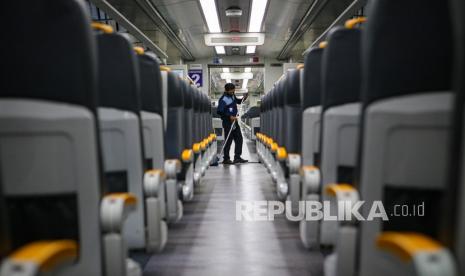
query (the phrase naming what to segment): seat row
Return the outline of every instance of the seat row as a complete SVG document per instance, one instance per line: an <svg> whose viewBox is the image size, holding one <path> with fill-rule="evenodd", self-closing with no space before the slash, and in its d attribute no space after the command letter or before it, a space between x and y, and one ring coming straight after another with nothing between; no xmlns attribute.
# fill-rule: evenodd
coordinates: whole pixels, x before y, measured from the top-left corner
<svg viewBox="0 0 465 276"><path fill-rule="evenodd" d="M261 113L262 128L257 141L257 151L261 161L267 168L276 184L276 192L280 199L290 201L291 212L300 218L300 234L303 244L309 249L326 251L324 267L326 275L463 275L463 236L464 214L463 203L465 186L462 178L456 177L454 183L450 183L451 176L465 173L455 162L463 164L463 157L458 149L463 146L463 139L456 138L464 129L457 119L463 117L463 95L453 90L452 81L454 77L463 83L462 74L454 72L454 62L461 57L464 49L459 39L463 34L452 36L450 2L372 0L368 17L349 20L344 27L334 27L327 36L327 41L310 50L306 56L304 65L288 73L262 98ZM348 219L309 219L304 208L299 208L302 201L321 204L324 213L334 215L351 213L353 206L360 206L361 219L353 216ZM425 213L398 213L405 206L411 210L422 205ZM380 209L380 216L369 220L373 205ZM453 55L453 47L458 47L457 54Z"/></svg>
<svg viewBox="0 0 465 276"><path fill-rule="evenodd" d="M124 35L114 32L110 26L91 22L84 2L79 0L61 1L10 2L5 8L21 9L25 18L7 31L7 36L18 44L2 59L6 69L0 92L0 254L1 261L0 275L42 275L47 272L56 275L141 275L140 265L128 258L128 250L140 250L152 253L162 251L169 235L167 224L182 218L182 202L191 200L194 195L194 185L199 183L216 151L216 137L213 133L209 98L190 83L181 79L166 67L160 65L156 56L132 45ZM31 25L41 32L30 31ZM7 15L9 23L14 20Z"/></svg>

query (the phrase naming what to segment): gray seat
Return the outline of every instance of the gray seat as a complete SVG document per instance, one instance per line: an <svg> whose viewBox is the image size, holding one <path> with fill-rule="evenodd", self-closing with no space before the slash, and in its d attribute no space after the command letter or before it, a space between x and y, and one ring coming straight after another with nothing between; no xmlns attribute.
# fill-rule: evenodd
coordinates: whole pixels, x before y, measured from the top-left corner
<svg viewBox="0 0 465 276"><path fill-rule="evenodd" d="M168 178L166 184L168 206L167 213L168 221L178 221L182 216L182 202L180 201L184 179L184 161L182 164L181 162L185 144L184 127L184 96L180 81L174 73L164 71L167 90L167 112L165 138L165 154L167 159L172 160L167 164L168 168L165 165L165 170Z"/></svg>
<svg viewBox="0 0 465 276"><path fill-rule="evenodd" d="M362 142L360 149L360 178L357 182L361 198L369 205L376 200L382 200L389 222L378 219L360 224L358 249L360 253L358 268L360 275L424 275L433 271L437 275L454 275L449 251L437 245L437 250L426 251L421 247L416 247L415 253L409 255L407 262L402 262L397 255L385 249L394 246L406 246L398 240L420 240L418 244L431 243L436 244L432 239L440 239L441 217L434 206L443 201L442 195L447 178L447 170L449 159L449 145L453 96L450 90L452 60L451 31L448 2L427 2L413 0L400 3L387 0L373 1L365 31L366 35L362 41L363 57L362 99L363 103L363 123L361 132ZM426 216L393 216L397 204L413 204L424 202ZM370 208L363 208L362 215L367 216ZM414 9L415 19L411 16ZM432 35L436 40L431 41Z"/></svg>
<svg viewBox="0 0 465 276"><path fill-rule="evenodd" d="M163 249L167 241L168 235L168 231L166 221L166 192L163 174L165 157L164 152L163 102L162 88L160 66L155 56L149 53L145 54L141 52L137 55L138 59L140 77L141 115L145 157L145 167L147 171L144 187L146 220L147 228L147 248L151 251L159 252Z"/></svg>
<svg viewBox="0 0 465 276"><path fill-rule="evenodd" d="M2 63L8 70L4 72L0 92L0 166L2 173L0 181L0 256L4 258L0 268L0 275L38 275L47 270L55 275L127 275L130 266L140 273L140 269L131 262L126 262L127 252L121 230L125 215L134 208L137 198L129 194L101 194L108 190L101 177L99 137L97 117L96 49L88 15L82 1L64 1L5 2L3 8L10 10L20 9L25 17L6 29L4 34L19 44L9 50ZM3 18L8 22L14 22L14 13L6 13ZM29 39L34 40L34 55L25 55L30 49ZM13 253L29 257L23 258L8 257ZM38 28L41 32L30 32L31 25ZM64 258L52 259L56 256L65 256Z"/></svg>
<svg viewBox="0 0 465 276"><path fill-rule="evenodd" d="M194 195L194 166L193 162L194 158L193 147L194 142L193 131L194 127L193 122L194 117L193 113L194 93L193 88L186 82L182 80L181 85L184 95L184 150L182 158L183 164L183 168L182 175L184 175L183 189L182 194L182 199L186 201L192 200Z"/></svg>
<svg viewBox="0 0 465 276"><path fill-rule="evenodd" d="M361 38L361 30L352 28L336 27L327 36L328 45L325 49L322 60L322 119L320 136L321 152L321 165L320 169L322 177L322 201L331 201L330 214L337 214L337 201L342 200L327 193L325 189L336 183L347 185L353 185L354 171L357 161L359 138L359 126L361 110L360 96L361 74L360 46ZM320 241L323 245L334 246L337 240L339 221L322 221ZM354 231L346 229L345 231Z"/></svg>
<svg viewBox="0 0 465 276"><path fill-rule="evenodd" d="M298 213L298 208L301 197L300 177L301 161L302 116L302 107L300 94L301 86L300 75L301 77L301 69L294 69L296 70L289 71L285 80L284 103L284 112L286 115L284 123L287 127L283 134L285 137L285 144L284 146L288 155L285 160L287 173L286 178L289 189L287 198L291 203L292 211L296 216Z"/></svg>
<svg viewBox="0 0 465 276"><path fill-rule="evenodd" d="M321 69L322 57L324 50L323 48L312 48L305 58L304 69L301 73L301 80L303 80L303 88L301 91L301 99L303 111L302 126L302 168L303 174L301 186L301 192L302 200L307 201L320 201L320 176L318 168L320 165L320 133L321 107ZM299 226L301 239L305 247L314 249L319 247L319 223L314 221L308 221L302 220Z"/></svg>
<svg viewBox="0 0 465 276"><path fill-rule="evenodd" d="M103 164L108 192L130 192L143 199L143 185L142 180L145 172L144 163L144 155L142 145L142 138L140 114L140 87L137 61L130 42L124 37L115 33L103 33L97 35L99 71L99 126L103 151ZM125 235L130 249L146 248L146 242L144 216L144 201L138 201L138 210L129 216L125 226Z"/></svg>

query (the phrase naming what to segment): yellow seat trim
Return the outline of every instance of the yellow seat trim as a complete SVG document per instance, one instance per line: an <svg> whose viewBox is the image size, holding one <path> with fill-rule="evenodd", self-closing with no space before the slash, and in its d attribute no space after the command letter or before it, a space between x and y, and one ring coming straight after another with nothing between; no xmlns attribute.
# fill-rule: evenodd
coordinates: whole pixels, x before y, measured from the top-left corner
<svg viewBox="0 0 465 276"><path fill-rule="evenodd" d="M201 147L200 143L194 143L193 148L194 153L199 153L201 149Z"/></svg>
<svg viewBox="0 0 465 276"><path fill-rule="evenodd" d="M307 170L311 171L315 170L319 170L319 168L315 166L311 165L304 165L306 166L302 166L302 170L308 171Z"/></svg>
<svg viewBox="0 0 465 276"><path fill-rule="evenodd" d="M407 262L411 260L415 255L421 252L436 252L443 249L443 247L440 243L425 235L420 233L408 232L399 232L387 231L389 232L384 232L379 235L376 240L376 244L379 249L389 252L398 257L403 261Z"/></svg>
<svg viewBox="0 0 465 276"><path fill-rule="evenodd" d="M333 183L335 184L330 184L326 186L325 190L326 194L330 195L331 196L336 196L337 192L346 192L355 191L355 189L352 185L345 183Z"/></svg>
<svg viewBox="0 0 465 276"><path fill-rule="evenodd" d="M135 52L139 55L143 55L145 52L144 48L137 46L133 48Z"/></svg>
<svg viewBox="0 0 465 276"><path fill-rule="evenodd" d="M185 149L182 153L182 160L185 162L190 161L192 159L193 151L190 149Z"/></svg>
<svg viewBox="0 0 465 276"><path fill-rule="evenodd" d="M278 144L276 143L272 143L271 147L271 151L274 152L276 152L278 148Z"/></svg>
<svg viewBox="0 0 465 276"><path fill-rule="evenodd" d="M147 170L146 173L149 174L159 174L163 176L165 176L165 172L163 170L159 169L150 169L152 170Z"/></svg>
<svg viewBox="0 0 465 276"><path fill-rule="evenodd" d="M278 147L277 152L277 156L278 160L280 160L281 161L286 159L288 155L286 149L283 147Z"/></svg>
<svg viewBox="0 0 465 276"><path fill-rule="evenodd" d="M112 199L122 199L126 205L135 205L137 202L137 197L134 195L130 193L112 193L105 196L108 197Z"/></svg>
<svg viewBox="0 0 465 276"><path fill-rule="evenodd" d="M31 262L37 265L40 271L45 272L49 271L63 263L76 260L78 255L78 245L76 241L70 240L58 240L54 241L37 241L24 246L19 249L10 256L11 259L18 262Z"/></svg>
<svg viewBox="0 0 465 276"><path fill-rule="evenodd" d="M304 69L304 64L298 64L296 68L297 70Z"/></svg>
<svg viewBox="0 0 465 276"><path fill-rule="evenodd" d="M103 33L110 34L114 32L114 30L112 26L98 22L92 22L91 25L92 28L96 30L102 31Z"/></svg>
<svg viewBox="0 0 465 276"><path fill-rule="evenodd" d="M166 66L161 65L160 68L161 71L165 71L170 72L171 70L172 69Z"/></svg>
<svg viewBox="0 0 465 276"><path fill-rule="evenodd" d="M319 48L323 49L327 47L328 43L327 41L323 41L319 43Z"/></svg>
<svg viewBox="0 0 465 276"><path fill-rule="evenodd" d="M365 17L358 17L346 21L345 23L345 27L348 29L352 29L358 24L367 22L367 18Z"/></svg>

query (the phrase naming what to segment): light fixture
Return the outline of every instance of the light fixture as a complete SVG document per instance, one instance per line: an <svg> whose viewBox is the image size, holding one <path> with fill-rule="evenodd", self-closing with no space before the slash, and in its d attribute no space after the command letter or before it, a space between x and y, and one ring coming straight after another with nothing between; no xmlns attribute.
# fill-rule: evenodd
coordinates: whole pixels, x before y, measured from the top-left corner
<svg viewBox="0 0 465 276"><path fill-rule="evenodd" d="M251 13L249 22L249 26L248 31L251 32L260 32L265 13L266 8L267 4L267 0L253 0L251 9Z"/></svg>
<svg viewBox="0 0 465 276"><path fill-rule="evenodd" d="M221 31L215 0L200 0L200 2L205 19L210 33L220 33Z"/></svg>
<svg viewBox="0 0 465 276"><path fill-rule="evenodd" d="M246 89L248 84L248 79L243 79L242 88L242 89Z"/></svg>
<svg viewBox="0 0 465 276"><path fill-rule="evenodd" d="M228 83L231 83L232 82L231 79L226 79L227 84Z"/></svg>
<svg viewBox="0 0 465 276"><path fill-rule="evenodd" d="M228 68L223 68L223 73L229 73L230 71L230 69Z"/></svg>
<svg viewBox="0 0 465 276"><path fill-rule="evenodd" d="M216 53L219 54L226 54L226 52L224 46L215 46Z"/></svg>
<svg viewBox="0 0 465 276"><path fill-rule="evenodd" d="M238 17L242 16L242 10L238 7L231 7L225 10L226 17L227 16L228 17Z"/></svg>
<svg viewBox="0 0 465 276"><path fill-rule="evenodd" d="M244 72L248 73L251 72L251 67L246 67L245 69L244 67Z"/></svg>
<svg viewBox="0 0 465 276"><path fill-rule="evenodd" d="M236 80L245 79L253 79L253 73L220 73L221 79L232 79Z"/></svg>
<svg viewBox="0 0 465 276"><path fill-rule="evenodd" d="M254 54L256 50L256 46L247 46L246 49L246 54Z"/></svg>

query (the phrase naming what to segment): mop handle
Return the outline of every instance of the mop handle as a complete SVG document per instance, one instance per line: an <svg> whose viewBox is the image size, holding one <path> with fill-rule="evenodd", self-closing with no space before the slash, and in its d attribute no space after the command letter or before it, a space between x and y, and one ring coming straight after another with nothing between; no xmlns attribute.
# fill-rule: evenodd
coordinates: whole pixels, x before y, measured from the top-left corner
<svg viewBox="0 0 465 276"><path fill-rule="evenodd" d="M224 148L229 138L231 133L234 128L235 124L237 121L237 119L236 119L231 126L231 127L227 136L220 152L220 155L223 154ZM243 98L241 100L240 105L242 104L245 97L244 95ZM237 117L239 117L238 115Z"/></svg>

